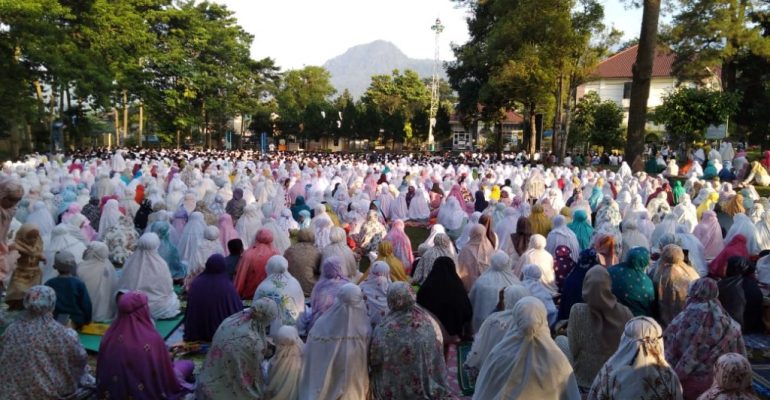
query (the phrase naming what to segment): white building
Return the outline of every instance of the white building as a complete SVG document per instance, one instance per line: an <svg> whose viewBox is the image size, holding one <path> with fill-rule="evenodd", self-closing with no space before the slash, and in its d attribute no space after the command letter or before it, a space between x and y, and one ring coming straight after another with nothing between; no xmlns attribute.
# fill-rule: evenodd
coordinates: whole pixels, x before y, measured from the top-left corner
<svg viewBox="0 0 770 400"><path fill-rule="evenodd" d="M481 121L471 125L467 130L456 114L450 115L450 125L452 133L452 150L459 151L472 149L474 142L477 148L486 144L486 137L494 132L494 126L485 124ZM521 115L512 111L508 111L502 123L503 138L505 147L516 146L522 140L524 119Z"/></svg>
<svg viewBox="0 0 770 400"><path fill-rule="evenodd" d="M627 126L632 77L632 67L637 58L638 44L617 53L598 64L589 81L577 88L577 100L590 92L597 92L602 101L613 100L624 109L624 118L623 123ZM675 57L674 53L662 47L657 50L653 64L652 77L647 105L649 111L662 104L663 97L674 90L680 82L673 74L672 67ZM648 125L649 130L663 130L663 126Z"/></svg>

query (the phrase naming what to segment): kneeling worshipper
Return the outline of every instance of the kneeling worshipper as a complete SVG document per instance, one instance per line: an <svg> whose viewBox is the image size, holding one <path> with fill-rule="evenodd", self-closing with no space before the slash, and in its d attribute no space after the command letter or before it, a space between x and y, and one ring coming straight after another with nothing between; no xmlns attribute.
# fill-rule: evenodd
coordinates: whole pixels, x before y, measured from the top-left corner
<svg viewBox="0 0 770 400"><path fill-rule="evenodd" d="M175 317L180 311L179 299L173 289L173 284L170 272L166 263L160 256L158 252L160 241L157 235L153 233L146 233L141 236L136 250L126 261L118 285L118 289L139 290L145 293L152 317L156 319L166 319Z"/></svg>
<svg viewBox="0 0 770 400"><path fill-rule="evenodd" d="M33 224L24 224L16 233L15 239L10 249L18 252L19 256L16 267L13 272L5 299L11 311L23 309L23 300L25 291L31 287L42 284L42 270L39 263L46 261L43 255L43 241L37 226Z"/></svg>
<svg viewBox="0 0 770 400"><path fill-rule="evenodd" d="M630 309L634 316L652 316L655 299L655 292L653 284L650 278L646 275L645 271L649 263L650 255L647 249L639 247L631 250L626 261L609 268L608 271L612 280L612 292L621 303Z"/></svg>
<svg viewBox="0 0 770 400"><path fill-rule="evenodd" d="M406 281L409 279L405 271L404 266L400 259L395 256L392 244L387 239L380 242L378 248L377 259L374 261L382 261L387 263L390 268L391 281ZM360 277L359 282L365 281L369 273L369 269Z"/></svg>
<svg viewBox="0 0 770 400"><path fill-rule="evenodd" d="M304 351L304 363L301 381L299 388L299 400L350 400L365 399L370 389L367 360L371 331L370 324L360 287L349 282L341 287L331 308L320 317L309 332Z"/></svg>
<svg viewBox="0 0 770 400"><path fill-rule="evenodd" d="M390 312L374 330L370 347L369 362L372 399L415 398L446 399L454 398L447 381L447 370L442 351L443 344L440 327L430 314L415 303L415 297L407 282L397 282L388 287L387 300Z"/></svg>
<svg viewBox="0 0 770 400"><path fill-rule="evenodd" d="M80 279L75 276L76 266L75 257L69 252L65 250L56 253L54 261L54 267L60 275L45 282L46 286L53 288L56 293L56 305L54 311L54 317L58 320L63 317L67 318L67 323L71 323L75 329L80 330L82 326L91 322L92 316L92 307L90 298L85 285Z"/></svg>
<svg viewBox="0 0 770 400"><path fill-rule="evenodd" d="M553 295L549 289L543 282L543 275L542 268L534 264L528 264L523 269L522 283L530 292L532 296L537 298L543 302L548 314L548 320L549 326L554 326L557 321L558 311L556 308Z"/></svg>
<svg viewBox="0 0 770 400"><path fill-rule="evenodd" d="M466 292L470 290L476 280L490 265L490 259L494 253L495 249L491 243L485 235L486 231L484 226L479 223L471 227L469 239L468 243L462 249L457 258L457 270Z"/></svg>
<svg viewBox="0 0 770 400"><path fill-rule="evenodd" d="M0 343L0 374L3 378L1 398L9 400L25 400L29 399L54 400L69 398L77 393L79 385L87 371L87 355L75 332L56 322L52 315L56 302L56 294L52 288L38 285L28 289L23 297L24 312L5 330Z"/></svg>
<svg viewBox="0 0 770 400"><path fill-rule="evenodd" d="M759 400L752 388L752 368L750 363L743 355L734 353L728 353L719 357L715 366L714 381L711 387L699 397L698 400L724 400L728 399L741 400Z"/></svg>
<svg viewBox="0 0 770 400"><path fill-rule="evenodd" d="M102 322L112 320L115 316L116 311L114 301L114 296L117 289L118 280L114 266L108 259L109 251L107 245L102 242L96 241L92 241L87 247L83 257L83 262L78 265L77 270L77 276L82 280L85 285L92 304L92 321Z"/></svg>
<svg viewBox="0 0 770 400"><path fill-rule="evenodd" d="M238 264L234 283L237 291L243 300L252 298L259 284L266 278L267 274L265 267L269 258L279 253L273 245L273 236L271 231L264 229L260 229L256 235L256 239L252 247L243 253Z"/></svg>
<svg viewBox="0 0 770 400"><path fill-rule="evenodd" d="M569 353L575 372L577 383L583 392L587 392L604 363L610 358L617 348L625 325L633 316L630 310L625 306L619 303L611 290L611 280L609 274L603 266L594 266L588 270L582 288L582 296L585 303L578 303L572 306L567 326L567 337L569 345Z"/></svg>
<svg viewBox="0 0 770 400"><path fill-rule="evenodd" d="M328 310L333 304L341 287L350 281L344 273L341 259L337 257L332 257L324 262L321 268L322 272L319 281L314 287L310 297L311 314L305 314L304 321L306 329L308 332L320 316Z"/></svg>
<svg viewBox="0 0 770 400"><path fill-rule="evenodd" d="M131 398L138 399L181 398L195 386L190 382L193 378L194 364L188 360L173 362L163 340L155 328L150 316L147 294L139 291L120 291L117 295L118 316L102 338L99 349L97 363L97 397L102 398Z"/></svg>
<svg viewBox="0 0 770 400"><path fill-rule="evenodd" d="M582 289L585 277L587 273L593 266L600 265L597 253L594 249L590 248L581 252L577 265L571 271L567 277L563 286L560 291L561 296L560 298L559 311L557 321L561 321L568 320L571 309L574 304L583 302L582 293Z"/></svg>
<svg viewBox="0 0 770 400"><path fill-rule="evenodd" d="M299 386L303 365L303 354L304 344L300 338L297 329L292 326L282 326L273 337L276 348L275 353L269 363L268 378L266 392L266 399L275 400L296 400L299 395Z"/></svg>
<svg viewBox="0 0 770 400"><path fill-rule="evenodd" d="M404 271L407 275L410 273L414 258L411 242L404 230L405 226L403 220L395 220L384 240L391 243L394 255L401 261ZM397 279L401 281L406 279ZM393 269L390 270L393 274Z"/></svg>
<svg viewBox="0 0 770 400"><path fill-rule="evenodd" d="M417 303L433 314L441 324L444 337L445 353L448 349L449 342L469 331L473 310L460 278L457 273L455 265L450 257L441 257L436 260L430 273L421 287L417 294Z"/></svg>
<svg viewBox="0 0 770 400"><path fill-rule="evenodd" d="M515 277L509 266L509 258L504 251L498 250L491 260L491 267L480 276L474 284L469 294L469 298L473 307L473 313L472 326L474 332L478 332L483 322L490 314L494 312L499 302L501 290L514 284L520 284L519 279Z"/></svg>
<svg viewBox="0 0 770 400"><path fill-rule="evenodd" d="M263 377L261 365L268 351L269 343L267 331L270 324L278 315L278 308L273 300L266 298L261 298L254 302L250 308L241 311L225 319L215 333L212 344L197 380L197 385L195 393L196 399L203 400L226 399L265 399L266 382Z"/></svg>
<svg viewBox="0 0 770 400"><path fill-rule="evenodd" d="M443 256L449 257L456 261L456 257L452 245L450 237L444 233L438 233L433 239L433 246L428 249L420 258L417 263L411 282L418 285L421 285L430 272L435 260Z"/></svg>
<svg viewBox="0 0 770 400"><path fill-rule="evenodd" d="M503 294L504 310L496 312L487 317L476 335L473 342L472 347L464 364L463 368L468 371L471 378L475 380L482 365L489 355L493 347L501 341L509 330L513 322L513 308L519 300L530 295L529 291L522 284L515 284L505 288Z"/></svg>
<svg viewBox="0 0 770 400"><path fill-rule="evenodd" d="M669 244L664 247L662 251L660 260L652 278L655 289L659 319L664 327L668 325L684 308L686 304L687 292L691 283L700 278L696 271L684 261L685 256L681 247L673 244Z"/></svg>
<svg viewBox="0 0 770 400"><path fill-rule="evenodd" d="M589 400L622 399L656 400L661 399L682 400L682 388L676 374L666 361L664 357L664 343L662 337L662 329L656 321L648 317L635 317L626 323L617 350L601 369L593 383L587 398Z"/></svg>
<svg viewBox="0 0 770 400"><path fill-rule="evenodd" d="M387 292L389 286L391 282L390 275L390 267L383 261L377 261L370 267L370 272L366 280L360 283L361 288L367 309L367 313L373 327L379 324L380 320L388 313Z"/></svg>
<svg viewBox="0 0 770 400"><path fill-rule="evenodd" d="M185 311L184 334L184 340L188 342L195 341L210 342L222 321L234 314L243 310L243 304L227 274L225 257L220 254L214 254L208 258L204 271L191 283L187 298L187 307Z"/></svg>
<svg viewBox="0 0 770 400"><path fill-rule="evenodd" d="M266 264L266 268L268 276L257 288L254 295L254 300L265 297L270 298L275 301L279 309L279 320L282 325L288 325L295 326L300 316L305 311L305 300L302 289L298 281L287 272L288 262L283 256L275 255L270 258ZM276 333L279 328L278 324L273 324L271 333Z"/></svg>
<svg viewBox="0 0 770 400"><path fill-rule="evenodd" d="M513 310L513 323L508 333L501 342L496 345L482 365L473 396L473 400L505 399L579 400L581 397L572 368L567 358L550 336L546 310L541 301L536 298L529 296L518 301Z"/></svg>
<svg viewBox="0 0 770 400"><path fill-rule="evenodd" d="M746 350L739 324L731 318L719 303L717 282L710 278L700 278L693 283L689 289L687 305L682 312L678 314L664 332L664 339L666 344L665 355L666 360L673 368L681 382L685 399L695 399L709 388L714 378L714 364L720 355L732 352L746 355Z"/></svg>
<svg viewBox="0 0 770 400"><path fill-rule="evenodd" d="M312 229L303 229L298 231L297 236L297 242L293 244L285 251L284 256L288 262L288 270L299 282L302 288L304 295L309 297L317 281L320 274L321 254L314 244L315 238Z"/></svg>
<svg viewBox="0 0 770 400"><path fill-rule="evenodd" d="M173 279L179 281L185 278L189 265L182 261L179 255L177 248L170 239L170 234L173 228L167 221L155 221L150 227L150 231L158 235L160 240L160 244L158 252L167 264Z"/></svg>
<svg viewBox="0 0 770 400"><path fill-rule="evenodd" d="M329 236L330 238L330 243L321 250L322 262L327 259L334 256L342 258L344 262L344 270L349 279L354 280L361 274L358 268L358 262L356 259L355 255L346 242L347 237L344 229L339 227L332 228Z"/></svg>
<svg viewBox="0 0 770 400"><path fill-rule="evenodd" d="M204 237L195 250L192 258L188 260L188 265L189 269L184 281L185 290L189 290L189 287L192 282L205 268L206 262L211 255L218 254L224 254L224 251L219 240L219 230L214 226L207 226L204 231Z"/></svg>

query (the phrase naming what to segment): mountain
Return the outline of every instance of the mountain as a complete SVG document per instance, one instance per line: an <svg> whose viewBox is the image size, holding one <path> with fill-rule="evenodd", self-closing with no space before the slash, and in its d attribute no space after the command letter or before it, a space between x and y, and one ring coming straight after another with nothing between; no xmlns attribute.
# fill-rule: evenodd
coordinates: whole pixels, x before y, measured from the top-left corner
<svg viewBox="0 0 770 400"><path fill-rule="evenodd" d="M383 40L378 40L373 42L352 47L342 54L327 61L322 65L332 74L332 83L340 95L347 88L355 99L363 95L369 86L372 75L389 74L395 69L402 71L408 69L414 70L423 78L431 77L433 69L433 60L427 59L412 59L408 57L394 44ZM440 77L446 79L446 75L442 67Z"/></svg>

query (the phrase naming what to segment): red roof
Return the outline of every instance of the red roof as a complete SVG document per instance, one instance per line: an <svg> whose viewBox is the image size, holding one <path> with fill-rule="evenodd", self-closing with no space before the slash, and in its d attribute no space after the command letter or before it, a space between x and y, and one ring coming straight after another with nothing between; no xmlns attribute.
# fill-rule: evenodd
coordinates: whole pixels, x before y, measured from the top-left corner
<svg viewBox="0 0 770 400"><path fill-rule="evenodd" d="M636 60L638 49L638 45L634 45L608 58L597 65L596 69L592 72L591 76L597 78L632 78L632 67ZM656 53L653 65L652 77L666 77L673 76L672 67L675 58L675 54L668 49L659 47Z"/></svg>

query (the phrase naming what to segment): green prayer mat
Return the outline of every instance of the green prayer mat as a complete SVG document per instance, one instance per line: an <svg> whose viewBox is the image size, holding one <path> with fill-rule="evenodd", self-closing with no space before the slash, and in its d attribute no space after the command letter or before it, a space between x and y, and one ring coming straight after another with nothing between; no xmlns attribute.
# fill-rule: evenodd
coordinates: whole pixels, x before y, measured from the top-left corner
<svg viewBox="0 0 770 400"><path fill-rule="evenodd" d="M472 348L472 342L462 342L457 345L457 377L459 386L461 391L464 396L469 396L473 395L475 388L475 382L472 380L463 366Z"/></svg>
<svg viewBox="0 0 770 400"><path fill-rule="evenodd" d="M155 320L155 326L157 331L164 340L171 336L174 331L183 323L184 313L181 313L174 318L162 320ZM102 336L92 335L79 333L79 338L81 343L87 351L94 352L98 352Z"/></svg>

